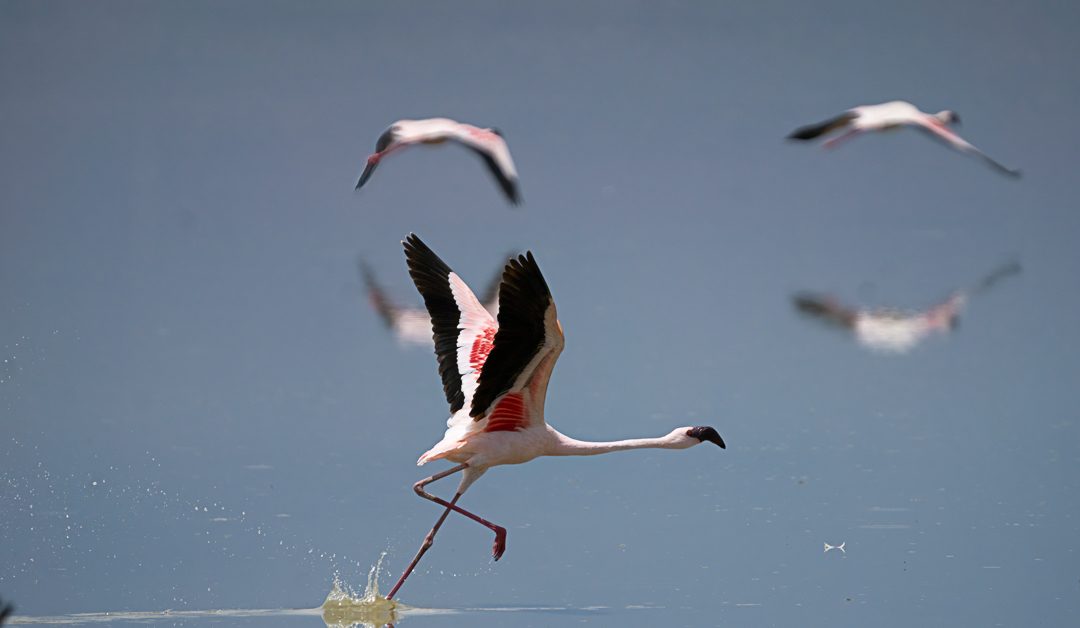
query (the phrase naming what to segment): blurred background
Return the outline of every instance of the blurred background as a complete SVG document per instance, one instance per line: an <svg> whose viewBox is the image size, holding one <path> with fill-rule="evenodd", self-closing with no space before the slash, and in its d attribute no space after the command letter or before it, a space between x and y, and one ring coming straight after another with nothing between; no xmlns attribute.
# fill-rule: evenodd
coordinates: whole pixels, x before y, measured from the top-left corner
<svg viewBox="0 0 1080 628"><path fill-rule="evenodd" d="M682 425L714 425L729 446L541 460L488 472L460 504L509 530L506 556L493 564L489 530L453 516L398 597L408 605L457 609L559 607L569 611L515 614L516 625L1076 625L1080 590L1078 236L1080 6L1056 2L544 2L529 5L481 2L12 2L0 3L0 595L24 616L127 611L305 608L321 605L336 578L359 590L381 555L384 594L410 560L440 509L414 496L411 484L450 465L414 461L442 436L448 411L432 353L397 343L369 304L357 265L361 258L399 304L418 306L399 241L414 231L480 294L508 251L533 251L555 298L567 341L547 396L546 420L565 434L587 441L656 436ZM806 290L861 308L926 309L1015 259L1024 270L969 300L958 327L899 355L883 354L796 312L791 297ZM911 130L860 137L833 151L783 140L789 132L857 106L898 99L927 111L956 110L965 139L1025 177L1014 181ZM352 189L379 135L396 119L446 117L504 132L520 176L524 205L511 208L478 158L458 146L407 149L385 160L361 192ZM508 616L476 612L406 620L409 625L501 625ZM321 625L314 617L287 617L282 625ZM449 497L456 479L432 486Z"/></svg>

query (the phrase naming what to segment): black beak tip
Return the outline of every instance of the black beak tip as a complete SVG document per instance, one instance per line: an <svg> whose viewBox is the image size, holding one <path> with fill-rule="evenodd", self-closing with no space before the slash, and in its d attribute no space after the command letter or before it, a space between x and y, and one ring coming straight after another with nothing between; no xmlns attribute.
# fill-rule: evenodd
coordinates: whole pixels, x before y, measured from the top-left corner
<svg viewBox="0 0 1080 628"><path fill-rule="evenodd" d="M708 426L700 426L689 429L688 435L702 442L711 442L717 445L722 449L726 449L726 444L715 428Z"/></svg>

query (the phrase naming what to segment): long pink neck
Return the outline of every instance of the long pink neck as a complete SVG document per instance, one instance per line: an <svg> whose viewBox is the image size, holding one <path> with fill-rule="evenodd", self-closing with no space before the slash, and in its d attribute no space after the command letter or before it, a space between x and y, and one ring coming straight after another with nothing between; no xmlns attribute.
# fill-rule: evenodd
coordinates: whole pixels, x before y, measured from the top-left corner
<svg viewBox="0 0 1080 628"><path fill-rule="evenodd" d="M651 448L676 449L686 448L689 444L676 439L677 433L667 435L663 437L653 438L631 439L607 442L594 442L580 441L555 432L556 438L547 455L557 456L578 455L583 456L600 454L617 451Z"/></svg>

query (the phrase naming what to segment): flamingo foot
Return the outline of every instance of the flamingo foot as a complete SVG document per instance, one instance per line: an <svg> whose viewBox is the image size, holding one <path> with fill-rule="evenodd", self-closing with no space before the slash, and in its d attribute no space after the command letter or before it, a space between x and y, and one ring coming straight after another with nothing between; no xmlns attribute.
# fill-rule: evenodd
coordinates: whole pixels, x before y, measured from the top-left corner
<svg viewBox="0 0 1080 628"><path fill-rule="evenodd" d="M501 527L495 526L496 538L493 547L493 558L496 562L501 558L505 551L506 541L506 530Z"/></svg>

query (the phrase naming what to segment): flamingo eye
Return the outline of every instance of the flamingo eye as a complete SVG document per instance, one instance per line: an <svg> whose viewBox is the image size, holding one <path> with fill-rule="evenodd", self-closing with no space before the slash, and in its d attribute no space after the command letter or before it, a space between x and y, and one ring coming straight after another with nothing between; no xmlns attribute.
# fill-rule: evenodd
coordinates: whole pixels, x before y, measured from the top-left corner
<svg viewBox="0 0 1080 628"><path fill-rule="evenodd" d="M687 430L686 435L688 436L692 436L692 430Z"/></svg>

